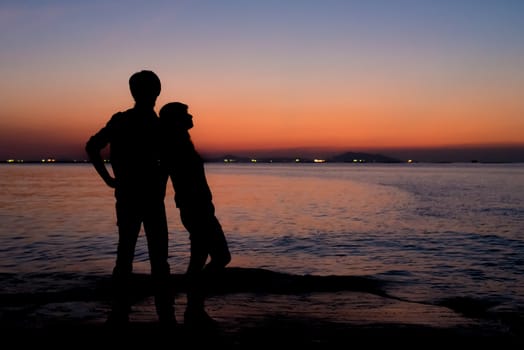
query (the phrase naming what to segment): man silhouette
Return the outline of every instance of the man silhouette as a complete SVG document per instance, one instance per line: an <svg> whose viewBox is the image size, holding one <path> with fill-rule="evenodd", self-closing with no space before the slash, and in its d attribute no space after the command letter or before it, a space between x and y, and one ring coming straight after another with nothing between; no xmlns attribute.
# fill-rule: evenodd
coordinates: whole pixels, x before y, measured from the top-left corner
<svg viewBox="0 0 524 350"><path fill-rule="evenodd" d="M118 230L118 241L116 261L112 272L113 292L113 304L108 320L109 324L124 324L128 322L131 308L131 281L136 243L142 224L146 235L156 309L159 320L163 324L176 322L174 312L174 298L170 288L170 267L168 261L168 232L164 201L165 185L161 176L159 160L159 120L154 108L162 86L158 77L153 71L143 70L132 75L129 80L130 91L135 101L134 107L125 111L114 114L103 128L91 137L86 144L86 151L96 171L108 186L113 188L116 201L116 214ZM110 173L102 157L102 150L109 145L110 149L110 160L114 177Z"/></svg>
<svg viewBox="0 0 524 350"><path fill-rule="evenodd" d="M175 203L179 210L182 223L190 235L190 258L186 275L188 280L187 305L184 315L184 325L203 327L216 326L215 321L205 312L205 298L209 284L217 280L224 268L231 261L231 256L223 230L215 214L211 191L206 178L203 160L196 150L190 136L189 131L193 126L192 115L188 113L188 105L178 102L171 102L162 107L159 113L162 133L163 147L161 161L166 172L165 181L170 177L175 193ZM206 265L209 256L209 261Z"/></svg>

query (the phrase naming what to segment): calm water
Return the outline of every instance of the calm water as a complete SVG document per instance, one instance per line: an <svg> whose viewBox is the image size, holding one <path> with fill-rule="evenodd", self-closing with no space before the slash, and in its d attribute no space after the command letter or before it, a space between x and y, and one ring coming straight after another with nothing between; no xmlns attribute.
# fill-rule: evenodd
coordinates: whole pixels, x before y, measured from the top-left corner
<svg viewBox="0 0 524 350"><path fill-rule="evenodd" d="M228 238L233 256L231 266L263 268L296 274L372 276L390 282L388 293L410 300L432 302L443 298L466 297L495 301L501 309L524 310L524 164L408 164L382 165L322 164L206 164L208 179L214 194L217 213ZM0 169L0 273L18 274L35 273L60 273L78 277L88 274L109 275L115 257L116 235L113 192L103 184L90 164L55 164L15 165L1 164ZM175 273L183 273L187 264L189 238L180 223L178 213L173 203L173 191L169 188L166 200L170 230L171 264ZM141 235L138 242L135 271L149 272L145 237Z"/></svg>

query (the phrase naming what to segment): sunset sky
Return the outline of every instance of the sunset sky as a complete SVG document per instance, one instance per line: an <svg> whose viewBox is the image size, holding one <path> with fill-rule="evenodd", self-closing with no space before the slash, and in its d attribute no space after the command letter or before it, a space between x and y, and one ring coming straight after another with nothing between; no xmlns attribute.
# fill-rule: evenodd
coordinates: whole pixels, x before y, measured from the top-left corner
<svg viewBox="0 0 524 350"><path fill-rule="evenodd" d="M386 154L394 149L524 146L524 0L314 0L131 1L1 0L0 5L0 159L85 158L83 147L89 136L103 126L113 113L132 107L133 103L128 87L128 77L141 69L155 70L162 82L162 90L156 108L170 101L187 102L194 117L193 140L201 152L212 154L230 153L255 156L277 149L293 150L298 154L307 150L381 152Z"/></svg>

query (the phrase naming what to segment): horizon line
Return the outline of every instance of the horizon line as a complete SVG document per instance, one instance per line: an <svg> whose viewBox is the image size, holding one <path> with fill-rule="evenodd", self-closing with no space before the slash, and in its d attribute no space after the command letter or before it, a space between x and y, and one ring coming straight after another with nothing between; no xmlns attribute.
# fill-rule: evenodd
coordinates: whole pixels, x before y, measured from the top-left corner
<svg viewBox="0 0 524 350"><path fill-rule="evenodd" d="M524 162L524 144L510 143L512 144L473 144L437 146L413 147L355 147L351 148L329 147L304 147L261 149L211 150L204 148L198 150L202 157L211 159L232 156L238 158L279 159L283 158L322 159L331 158L348 153L365 153L371 155L378 155L398 159L402 161L412 160L422 162L468 162L472 161L493 162ZM0 162L42 162L49 159L72 162L83 162L87 160L87 155L74 152L69 154L64 152L54 155L50 152L44 156L28 156L24 157L8 156L3 156Z"/></svg>

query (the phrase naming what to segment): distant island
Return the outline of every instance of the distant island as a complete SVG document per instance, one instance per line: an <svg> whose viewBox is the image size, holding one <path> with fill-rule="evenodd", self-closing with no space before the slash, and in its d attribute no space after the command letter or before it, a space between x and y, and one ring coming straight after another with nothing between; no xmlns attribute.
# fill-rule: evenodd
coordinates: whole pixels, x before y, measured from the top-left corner
<svg viewBox="0 0 524 350"><path fill-rule="evenodd" d="M379 151L372 153L347 151L343 153L330 153L319 150L278 150L278 152L250 151L252 155L246 156L246 152L239 154L201 153L205 162L210 163L358 163L380 163L384 164L405 163L515 163L524 162L524 146L507 147L453 148L391 150L391 154L385 155ZM63 157L48 156L40 159L19 159L15 158L0 160L0 163L28 163L90 163L87 159L80 157L75 159Z"/></svg>
<svg viewBox="0 0 524 350"><path fill-rule="evenodd" d="M358 152L347 152L345 153L325 158L297 157L288 157L284 156L270 157L262 157L258 158L232 155L228 154L218 157L204 157L204 161L207 163L328 163L402 163L405 161L379 154L374 154ZM0 161L3 163L89 163L89 160L71 160L57 159L53 157L49 157L39 160L27 160L11 159Z"/></svg>
<svg viewBox="0 0 524 350"><path fill-rule="evenodd" d="M241 157L233 155L225 155L221 157L207 158L204 161L212 163L218 162L231 163L327 163L325 162L334 163L404 163L401 160L383 155L358 152L347 152L345 153L325 158L297 157L263 157L259 158L245 157Z"/></svg>

